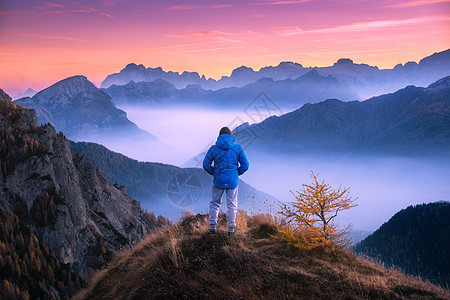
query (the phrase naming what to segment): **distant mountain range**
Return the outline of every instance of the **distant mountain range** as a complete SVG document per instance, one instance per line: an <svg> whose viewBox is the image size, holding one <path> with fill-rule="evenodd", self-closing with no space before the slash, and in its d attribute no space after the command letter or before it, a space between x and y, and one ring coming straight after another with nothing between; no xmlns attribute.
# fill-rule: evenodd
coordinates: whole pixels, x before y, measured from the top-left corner
<svg viewBox="0 0 450 300"><path fill-rule="evenodd" d="M147 68L141 64L138 65L131 63L118 73L108 75L106 79L101 83L101 88L106 88L112 85L125 85L131 81L138 82L144 81L149 82L159 79L163 79L171 83L178 88L183 88L190 84L201 84L207 82L214 84L216 80L210 79L206 80L205 76L200 77L197 72L189 72L185 71L181 74L171 71L167 72L163 71L161 67L153 68Z"/></svg>
<svg viewBox="0 0 450 300"><path fill-rule="evenodd" d="M267 92L275 106L285 109L295 109L308 102L317 102L332 97L337 97L347 100L355 100L357 96L348 85L341 84L337 79L331 76L322 76L315 68L296 79L287 79L275 81L270 78L263 78L242 87L233 87L216 90L205 90L198 85L188 85L185 89L177 90L174 85L162 79L158 79L151 82L136 82L132 81L125 85L121 86L114 85L104 90L114 101L117 105L122 106L130 105L160 107L185 106L191 106L205 108L232 109L242 109L251 104L255 97L263 91Z"/></svg>
<svg viewBox="0 0 450 300"><path fill-rule="evenodd" d="M394 93L372 98L361 102L357 101L345 102L333 99L314 104L307 104L299 109L281 116L273 116L253 125L246 123L236 128L233 132L238 142L245 144L251 139L251 144L247 147L247 151L252 152L303 154L307 153L317 154L343 153L347 154L368 153L413 154L428 155L437 154L450 155L450 76L439 80L426 88L409 86Z"/></svg>
<svg viewBox="0 0 450 300"><path fill-rule="evenodd" d="M174 149L162 142L153 135L139 128L127 118L126 113L115 106L111 98L101 90L97 88L84 76L73 76L58 82L39 92L31 98L27 97L16 100L16 103L35 110L40 124L51 123L58 131L62 131L69 138L76 141L91 141L109 145L134 144L139 142L140 146L152 150L154 160L159 160L161 153L175 153Z"/></svg>
<svg viewBox="0 0 450 300"><path fill-rule="evenodd" d="M420 205L411 206L396 213L388 222L384 223L381 227L368 237L355 246L354 250L359 253L369 256L376 260L381 260L387 268L393 266L400 267L403 272L427 279L446 288L450 287L450 244L449 240L450 234L450 202L439 202Z"/></svg>
<svg viewBox="0 0 450 300"><path fill-rule="evenodd" d="M100 169L106 178L120 185L126 186L127 193L135 199L140 201L143 207L167 217L179 217L184 209L206 211L211 197L212 177L201 168L181 168L171 165L158 163L142 162L129 158L121 154L109 150L103 146L93 143L77 142L71 142L71 149L73 153L81 153L93 161ZM240 209L245 209L249 212L268 212L270 204L275 204L278 200L272 196L257 190L240 179L238 199Z"/></svg>
<svg viewBox="0 0 450 300"><path fill-rule="evenodd" d="M339 59L333 66L325 67L305 68L301 64L290 62L283 62L276 66L265 67L257 71L245 66L235 69L229 77L224 76L219 80L207 79L195 72L185 72L181 74L174 72L166 72L159 68L146 68L142 65L130 64L118 73L110 75L102 82L101 86L115 101L146 105L165 102L172 103L197 102L199 97L201 102L211 102L217 105L217 100L225 106L229 103L235 105L238 100L243 107L260 93L264 92L277 103L289 109L298 108L300 104L316 102L329 98L338 98L345 101L366 99L373 96L393 92L408 85L427 86L440 78L450 75L450 49L423 58L419 63L409 62L404 65L399 64L392 69L383 69L365 64L356 64L348 58ZM298 84L296 80L313 70L326 78L333 78L339 86L331 86L331 91L323 91L323 86L316 89L312 86L305 90L306 87L290 90ZM241 90L237 89L257 82L263 79L272 79L262 81L257 85ZM153 85L139 84L143 82L153 82ZM216 94L207 90L222 90ZM116 86L126 86L123 90ZM328 96L322 97L325 92ZM231 96L230 100L225 96Z"/></svg>

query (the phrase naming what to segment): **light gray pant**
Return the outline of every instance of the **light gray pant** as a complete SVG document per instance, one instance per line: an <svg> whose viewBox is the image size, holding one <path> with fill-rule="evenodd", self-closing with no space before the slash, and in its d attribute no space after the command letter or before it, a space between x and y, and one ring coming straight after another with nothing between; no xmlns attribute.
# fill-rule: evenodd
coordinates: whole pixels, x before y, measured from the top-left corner
<svg viewBox="0 0 450 300"><path fill-rule="evenodd" d="M229 230L230 228L234 229L236 226L237 202L238 187L231 189L224 189L216 188L214 185L212 188L212 198L209 205L210 210L209 215L209 225L215 225L217 224L219 209L221 205L221 200L222 196L225 192L227 203L227 217L226 217Z"/></svg>

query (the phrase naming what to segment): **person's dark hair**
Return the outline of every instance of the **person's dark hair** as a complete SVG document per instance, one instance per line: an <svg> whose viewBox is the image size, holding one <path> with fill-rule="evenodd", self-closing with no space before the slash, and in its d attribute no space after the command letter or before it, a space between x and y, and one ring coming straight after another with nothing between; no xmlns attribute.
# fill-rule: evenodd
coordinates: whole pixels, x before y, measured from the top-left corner
<svg viewBox="0 0 450 300"><path fill-rule="evenodd" d="M231 130L227 127L223 127L223 129L222 127L219 133L219 135L226 134L232 135L230 134L232 134Z"/></svg>

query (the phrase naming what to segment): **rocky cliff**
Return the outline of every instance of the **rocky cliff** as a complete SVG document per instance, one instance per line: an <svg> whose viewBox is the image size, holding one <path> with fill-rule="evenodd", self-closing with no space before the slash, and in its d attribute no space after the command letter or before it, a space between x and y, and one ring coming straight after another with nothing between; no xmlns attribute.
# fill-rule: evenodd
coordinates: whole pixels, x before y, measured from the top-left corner
<svg viewBox="0 0 450 300"><path fill-rule="evenodd" d="M12 102L10 97L0 90L0 205L10 212L17 214L22 221L31 226L38 238L48 246L53 254L64 263L69 263L77 274L81 274L90 268L97 268L111 258L112 252L128 247L140 240L155 226L148 214L142 211L140 203L131 199L125 192L106 180L96 166L88 159L80 154L72 155L69 142L61 132L57 134L54 128L49 124L39 126L34 110L25 109Z"/></svg>

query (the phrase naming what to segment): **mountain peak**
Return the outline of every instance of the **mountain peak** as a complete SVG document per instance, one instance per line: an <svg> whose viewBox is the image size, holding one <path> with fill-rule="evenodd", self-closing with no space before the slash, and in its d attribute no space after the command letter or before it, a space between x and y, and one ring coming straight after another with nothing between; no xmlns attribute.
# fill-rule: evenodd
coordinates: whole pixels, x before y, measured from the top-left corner
<svg viewBox="0 0 450 300"><path fill-rule="evenodd" d="M277 66L279 67L283 67L281 68L288 67L304 67L301 64L293 62L287 61L282 61L284 62L279 62L281 63Z"/></svg>
<svg viewBox="0 0 450 300"><path fill-rule="evenodd" d="M70 97L77 95L82 92L94 92L98 91L97 87L92 83L83 75L78 75L69 77L58 82L40 92L36 94L33 98L40 96L45 96L45 97L64 94Z"/></svg>
<svg viewBox="0 0 450 300"><path fill-rule="evenodd" d="M339 59L334 65L336 66L337 65L354 64L354 62L350 59L348 58L343 58Z"/></svg>
<svg viewBox="0 0 450 300"><path fill-rule="evenodd" d="M297 79L312 79L323 78L327 78L320 74L316 68L314 68L312 69L302 76Z"/></svg>
<svg viewBox="0 0 450 300"><path fill-rule="evenodd" d="M59 81L60 82L55 83L55 85L68 84L76 84L76 83L85 85L90 83L86 76L82 75L77 75L69 77L68 77L64 79Z"/></svg>
<svg viewBox="0 0 450 300"><path fill-rule="evenodd" d="M255 71L251 68L246 66L242 66L237 68L232 71L231 77L236 76L240 76L245 75L249 73L255 73Z"/></svg>
<svg viewBox="0 0 450 300"><path fill-rule="evenodd" d="M144 70L146 69L144 65L140 64L141 65L136 65L135 63L131 63L127 65L123 70L123 71L128 70L126 71L140 70Z"/></svg>

